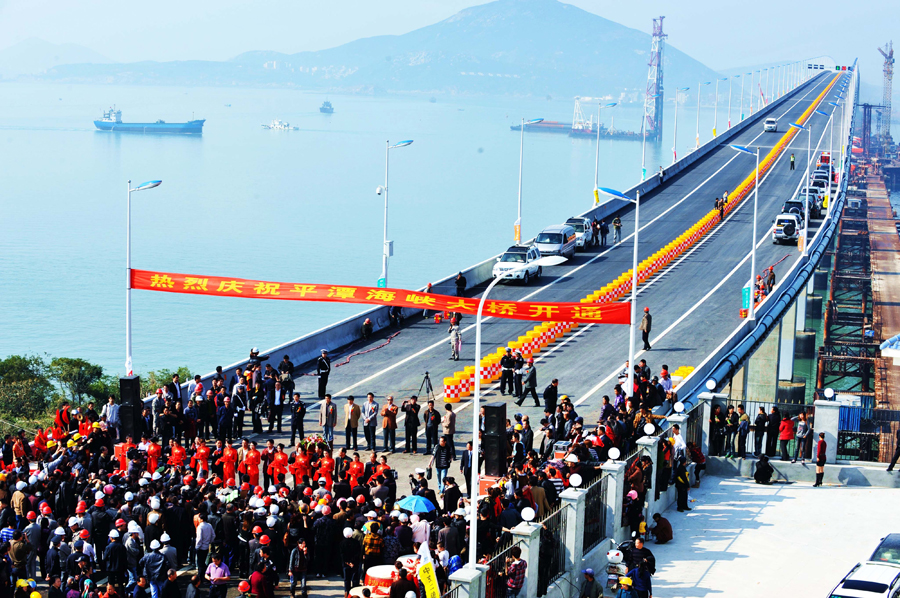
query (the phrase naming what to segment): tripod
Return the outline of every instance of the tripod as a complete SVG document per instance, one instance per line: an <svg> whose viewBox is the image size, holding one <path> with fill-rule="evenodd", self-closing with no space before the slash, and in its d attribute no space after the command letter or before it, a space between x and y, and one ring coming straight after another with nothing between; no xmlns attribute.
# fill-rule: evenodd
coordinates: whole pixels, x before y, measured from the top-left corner
<svg viewBox="0 0 900 598"><path fill-rule="evenodd" d="M429 400L435 400L435 396L431 380L428 371L426 371L418 392L419 396L425 396L425 403Z"/></svg>

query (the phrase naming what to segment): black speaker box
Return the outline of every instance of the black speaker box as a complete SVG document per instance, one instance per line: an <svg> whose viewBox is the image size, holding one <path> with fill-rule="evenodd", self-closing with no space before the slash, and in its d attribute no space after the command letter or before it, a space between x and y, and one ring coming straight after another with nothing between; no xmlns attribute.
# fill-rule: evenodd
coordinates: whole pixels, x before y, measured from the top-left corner
<svg viewBox="0 0 900 598"><path fill-rule="evenodd" d="M120 378L120 405L119 414L121 435L123 441L126 436L132 436L137 443L140 439L135 437L135 421L141 416L143 405L140 388L140 378L136 375Z"/></svg>
<svg viewBox="0 0 900 598"><path fill-rule="evenodd" d="M488 436L492 435L501 436L505 435L506 429L506 405L503 401L484 404L484 435Z"/></svg>
<svg viewBox="0 0 900 598"><path fill-rule="evenodd" d="M507 442L504 434L503 436L491 435L483 435L482 442L482 446L484 454L484 475L502 477L507 471L506 457Z"/></svg>

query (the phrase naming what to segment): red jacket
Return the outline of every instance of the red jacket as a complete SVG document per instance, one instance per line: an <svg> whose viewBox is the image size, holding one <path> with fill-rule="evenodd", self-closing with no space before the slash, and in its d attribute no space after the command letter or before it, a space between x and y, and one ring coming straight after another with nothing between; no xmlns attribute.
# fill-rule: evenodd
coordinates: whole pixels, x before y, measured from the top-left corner
<svg viewBox="0 0 900 598"><path fill-rule="evenodd" d="M826 461L826 448L827 446L825 440L819 440L817 446L817 460Z"/></svg>
<svg viewBox="0 0 900 598"><path fill-rule="evenodd" d="M780 431L779 438L781 440L790 440L794 439L794 428L793 421L788 419L788 420L781 420L779 431Z"/></svg>

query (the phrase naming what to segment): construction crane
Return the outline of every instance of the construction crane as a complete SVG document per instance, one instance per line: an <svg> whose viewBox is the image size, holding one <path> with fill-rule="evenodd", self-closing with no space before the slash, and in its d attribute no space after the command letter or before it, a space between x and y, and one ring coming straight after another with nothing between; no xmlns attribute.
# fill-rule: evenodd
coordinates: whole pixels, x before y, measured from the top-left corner
<svg viewBox="0 0 900 598"><path fill-rule="evenodd" d="M653 139L660 139L662 134L663 120L664 90L663 85L665 40L667 36L663 32L663 25L664 15L653 19L653 28L647 86L644 109L646 137Z"/></svg>
<svg viewBox="0 0 900 598"><path fill-rule="evenodd" d="M881 142L886 156L892 141L890 132L891 118L891 102L894 55L892 41L888 41L883 49L879 47L878 49L884 58L884 64L883 71L884 75L883 88L883 106L881 126Z"/></svg>

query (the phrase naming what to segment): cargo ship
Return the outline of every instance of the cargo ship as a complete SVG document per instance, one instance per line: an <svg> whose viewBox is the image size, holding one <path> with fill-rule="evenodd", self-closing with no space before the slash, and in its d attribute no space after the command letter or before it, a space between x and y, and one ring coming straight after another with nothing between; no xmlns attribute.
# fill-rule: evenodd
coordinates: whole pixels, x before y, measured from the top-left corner
<svg viewBox="0 0 900 598"><path fill-rule="evenodd" d="M573 124L556 121L545 120L535 123L526 123L525 126L526 130L530 130L546 132L567 133L571 130ZM522 125L520 124L510 126L511 131L521 131Z"/></svg>
<svg viewBox="0 0 900 598"><path fill-rule="evenodd" d="M185 123L168 123L160 119L154 123L122 123L121 110L117 110L113 107L103 113L103 119L93 121L97 129L105 131L149 133L184 134L201 135L205 120L192 120Z"/></svg>
<svg viewBox="0 0 900 598"><path fill-rule="evenodd" d="M331 114L335 111L330 101L325 100L319 109L320 112L326 114Z"/></svg>

